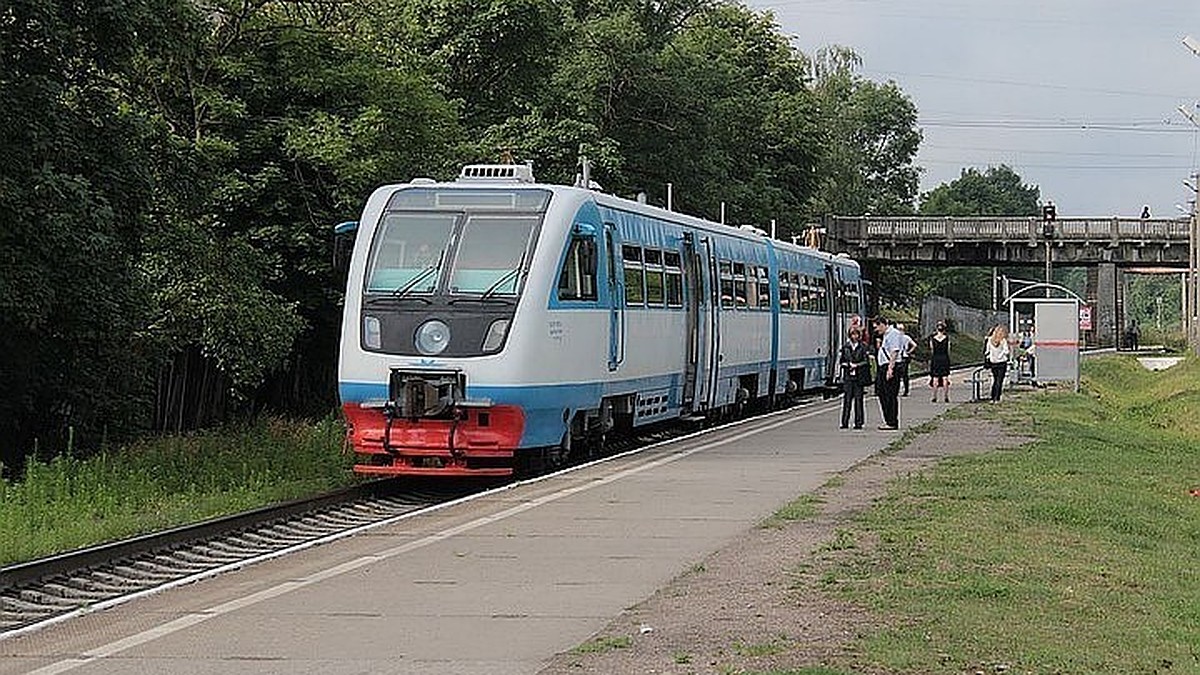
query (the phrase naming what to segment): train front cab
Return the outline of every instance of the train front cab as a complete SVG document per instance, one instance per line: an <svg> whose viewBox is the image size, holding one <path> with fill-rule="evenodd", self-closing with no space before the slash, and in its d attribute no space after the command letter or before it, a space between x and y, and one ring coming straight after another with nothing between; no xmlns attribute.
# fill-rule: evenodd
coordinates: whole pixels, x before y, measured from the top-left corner
<svg viewBox="0 0 1200 675"><path fill-rule="evenodd" d="M421 183L382 189L366 207L348 275L339 375L348 442L357 459L354 470L360 474L387 475L506 476L514 472L514 456L526 431L527 417L521 406L470 395L472 376L500 359L525 288L525 272L537 244L552 192L544 187L519 185L512 179L471 185Z"/></svg>

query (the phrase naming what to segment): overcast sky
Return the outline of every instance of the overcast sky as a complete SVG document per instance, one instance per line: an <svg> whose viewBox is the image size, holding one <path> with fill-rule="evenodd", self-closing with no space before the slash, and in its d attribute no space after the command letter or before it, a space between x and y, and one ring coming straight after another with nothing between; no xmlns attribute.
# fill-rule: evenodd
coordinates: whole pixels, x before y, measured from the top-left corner
<svg viewBox="0 0 1200 675"><path fill-rule="evenodd" d="M1177 204L1188 208L1193 194L1182 182L1200 167L1200 133L1176 108L1182 104L1200 116L1200 59L1181 43L1186 34L1200 39L1200 0L811 0L744 0L750 7L772 10L781 28L797 48L810 55L824 45L839 44L853 48L863 59L862 75L878 81L895 80L916 104L924 139L916 163L923 168L921 192L957 178L963 168L1007 164L1058 206L1059 215L1138 216L1144 203L1157 218L1178 215Z"/></svg>

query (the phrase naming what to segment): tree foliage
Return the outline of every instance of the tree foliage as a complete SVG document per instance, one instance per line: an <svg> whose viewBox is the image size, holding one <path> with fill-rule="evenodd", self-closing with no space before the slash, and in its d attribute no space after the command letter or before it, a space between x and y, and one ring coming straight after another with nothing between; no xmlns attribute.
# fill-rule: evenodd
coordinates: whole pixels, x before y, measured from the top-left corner
<svg viewBox="0 0 1200 675"><path fill-rule="evenodd" d="M820 186L813 199L814 209L820 213L889 215L911 213L917 196L919 169L912 164L922 136L916 125L917 111L915 106L893 81L881 84L866 79L855 73L862 60L848 48L835 46L821 50L810 65L826 138L826 149L819 168Z"/></svg>
<svg viewBox="0 0 1200 675"><path fill-rule="evenodd" d="M922 196L920 211L921 215L940 216L1036 216L1039 212L1039 187L1024 184L1019 175L1008 166L1002 164L982 171L975 168L964 169L958 179L941 185Z"/></svg>

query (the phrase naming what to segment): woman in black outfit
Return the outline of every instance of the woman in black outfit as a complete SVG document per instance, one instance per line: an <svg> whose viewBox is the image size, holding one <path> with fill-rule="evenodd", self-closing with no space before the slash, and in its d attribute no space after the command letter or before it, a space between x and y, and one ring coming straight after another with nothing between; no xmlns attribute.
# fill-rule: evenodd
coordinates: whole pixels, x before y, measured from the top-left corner
<svg viewBox="0 0 1200 675"><path fill-rule="evenodd" d="M930 385L933 391L931 401L935 403L938 399L938 390L944 387L943 401L948 403L950 366L949 339L944 322L938 321L935 332L930 338L929 344L931 353L930 368Z"/></svg>
<svg viewBox="0 0 1200 675"><path fill-rule="evenodd" d="M858 326L852 326L849 330L849 341L842 346L839 361L841 368L844 393L840 429L847 429L852 403L854 410L854 429L862 429L864 424L864 408L863 403L865 387L871 382L869 359L867 347L861 340L862 332Z"/></svg>

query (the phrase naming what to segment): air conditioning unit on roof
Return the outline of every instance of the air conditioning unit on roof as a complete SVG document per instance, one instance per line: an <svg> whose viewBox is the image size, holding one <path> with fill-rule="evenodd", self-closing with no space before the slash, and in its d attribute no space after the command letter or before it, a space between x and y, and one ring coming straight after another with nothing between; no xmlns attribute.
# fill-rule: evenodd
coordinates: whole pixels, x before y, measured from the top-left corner
<svg viewBox="0 0 1200 675"><path fill-rule="evenodd" d="M510 182L535 183L531 164L510 164L480 165L467 165L463 167L457 180L459 182Z"/></svg>

